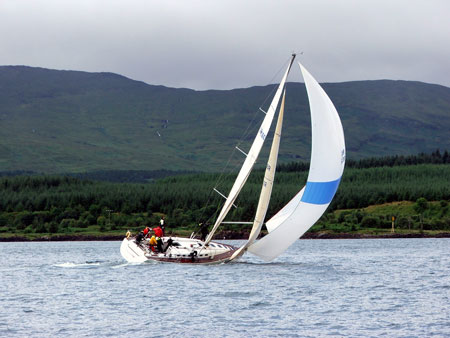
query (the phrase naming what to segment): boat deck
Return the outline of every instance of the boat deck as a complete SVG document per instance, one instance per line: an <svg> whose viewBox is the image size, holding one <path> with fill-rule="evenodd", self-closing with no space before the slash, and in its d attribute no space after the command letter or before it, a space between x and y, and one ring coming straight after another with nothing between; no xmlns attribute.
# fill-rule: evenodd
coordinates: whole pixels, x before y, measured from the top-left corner
<svg viewBox="0 0 450 338"><path fill-rule="evenodd" d="M211 242L204 248L201 240L177 237L172 237L172 244L163 252L152 251L147 239L136 245L135 238L130 237L123 240L121 247L121 254L128 262L140 262L151 261L173 263L208 264L220 263L228 260L238 248L227 244ZM167 243L170 237L163 237L163 243Z"/></svg>

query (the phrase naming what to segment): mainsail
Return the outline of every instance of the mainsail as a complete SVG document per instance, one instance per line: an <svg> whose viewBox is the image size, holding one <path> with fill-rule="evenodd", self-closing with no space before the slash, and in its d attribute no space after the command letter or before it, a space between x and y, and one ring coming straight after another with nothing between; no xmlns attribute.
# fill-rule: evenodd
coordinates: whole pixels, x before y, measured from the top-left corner
<svg viewBox="0 0 450 338"><path fill-rule="evenodd" d="M272 191L276 168L283 121L285 100L285 95L286 91L284 91L273 139L268 161L265 172L262 188L252 228L247 242L232 255L231 260L235 259L243 255L249 246L252 245L259 235L266 216Z"/></svg>
<svg viewBox="0 0 450 338"><path fill-rule="evenodd" d="M306 185L290 202L266 223L269 234L249 247L248 251L260 257L266 261L272 260L282 253L311 227L323 214L331 202L338 187L343 171L345 163L345 143L342 125L335 107L325 92L318 83L304 67L299 63L300 68L304 79L309 99L311 114L312 136L312 145L310 169Z"/></svg>
<svg viewBox="0 0 450 338"><path fill-rule="evenodd" d="M259 130L255 138L246 158L236 179L217 219L211 231L208 235L205 241L205 246L209 243L218 227L226 216L248 178L258 156L268 133L277 107L286 81L289 72L295 57L294 53L290 61L287 69L280 83Z"/></svg>

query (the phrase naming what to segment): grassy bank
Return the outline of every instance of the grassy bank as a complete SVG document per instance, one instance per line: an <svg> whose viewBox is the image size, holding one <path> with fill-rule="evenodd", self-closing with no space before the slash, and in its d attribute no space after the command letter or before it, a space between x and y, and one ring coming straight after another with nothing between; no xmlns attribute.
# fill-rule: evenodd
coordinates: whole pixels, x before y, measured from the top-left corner
<svg viewBox="0 0 450 338"><path fill-rule="evenodd" d="M307 239L320 238L387 238L410 237L450 237L450 224L443 224L444 220L448 222L448 218L442 217L448 214L448 204L440 202L428 202L425 211L421 214L417 214L417 203L403 201L370 206L360 209L351 209L337 210L326 214L302 237ZM51 240L121 240L129 229L133 233L139 232L143 226L107 225L91 225L85 228L67 228L62 232L48 233L38 233L29 228L13 232L6 232L0 233L0 241ZM216 239L247 239L251 225L223 225L217 234ZM169 224L166 230L167 235L180 236L189 236L199 229L194 225L189 225L182 227L174 227ZM394 230L392 230L392 217L394 217ZM141 217L148 217L148 215L141 215Z"/></svg>

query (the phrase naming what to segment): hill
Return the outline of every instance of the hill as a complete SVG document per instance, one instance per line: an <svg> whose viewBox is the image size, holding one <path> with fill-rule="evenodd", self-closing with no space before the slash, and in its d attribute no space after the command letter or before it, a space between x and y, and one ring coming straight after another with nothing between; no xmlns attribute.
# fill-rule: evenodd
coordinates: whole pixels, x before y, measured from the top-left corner
<svg viewBox="0 0 450 338"><path fill-rule="evenodd" d="M267 99L275 85L262 86L242 89L198 91L150 85L110 73L92 73L73 71L61 71L21 66L2 66L0 70L0 171L24 170L49 173L80 172L99 170L161 170L216 171L222 166L252 120L254 128L263 117L258 108L266 98L263 109L267 109ZM404 155L450 148L450 88L417 82L380 80L322 84L337 107L343 122L349 158L357 159L371 156ZM309 160L310 144L309 108L304 84L290 82L287 86L286 119L280 154L280 161ZM252 130L240 148L247 150L256 130Z"/></svg>

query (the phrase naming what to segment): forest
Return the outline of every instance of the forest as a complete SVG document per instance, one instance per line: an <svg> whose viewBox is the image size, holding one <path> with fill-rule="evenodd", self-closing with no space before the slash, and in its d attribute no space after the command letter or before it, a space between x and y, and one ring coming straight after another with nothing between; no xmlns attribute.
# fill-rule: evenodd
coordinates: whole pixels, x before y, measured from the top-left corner
<svg viewBox="0 0 450 338"><path fill-rule="evenodd" d="M210 173L195 173L165 177L142 183L119 183L91 180L68 176L27 175L21 174L0 177L0 237L19 235L36 236L58 234L121 234L128 230L137 231L146 225L155 226L163 216L170 231L189 233L196 230L200 222L212 223L224 200L212 188L227 194L234 180L234 174L223 175ZM324 216L310 231L330 230L336 232L347 232L378 228L387 229L391 228L391 219L395 216L397 229L418 230L450 230L450 214L448 205L450 200L450 163L448 152L435 151L431 154L422 154L406 157L395 156L354 161L348 161L338 192ZM303 162L280 165L275 181L268 217L272 216L298 192L306 182L308 165ZM251 221L254 215L264 172L257 169L251 176L236 202L237 206L230 213L227 219L235 221ZM235 224L227 229L239 230Z"/></svg>

